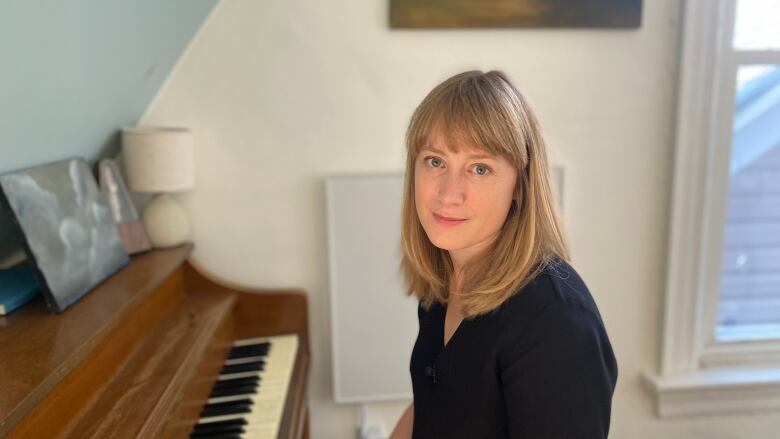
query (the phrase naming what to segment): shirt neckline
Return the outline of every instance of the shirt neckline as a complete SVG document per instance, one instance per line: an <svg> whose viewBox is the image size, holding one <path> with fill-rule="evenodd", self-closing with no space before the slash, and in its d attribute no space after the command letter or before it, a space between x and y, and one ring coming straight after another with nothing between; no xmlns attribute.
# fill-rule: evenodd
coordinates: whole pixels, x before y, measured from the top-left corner
<svg viewBox="0 0 780 439"><path fill-rule="evenodd" d="M441 312L440 310L441 320L441 335L439 338L439 344L442 352L448 349L452 344L461 332L463 327L469 321L465 318L463 318L453 333L449 340L445 345L444 341L445 331L446 316L447 304L440 304Z"/></svg>

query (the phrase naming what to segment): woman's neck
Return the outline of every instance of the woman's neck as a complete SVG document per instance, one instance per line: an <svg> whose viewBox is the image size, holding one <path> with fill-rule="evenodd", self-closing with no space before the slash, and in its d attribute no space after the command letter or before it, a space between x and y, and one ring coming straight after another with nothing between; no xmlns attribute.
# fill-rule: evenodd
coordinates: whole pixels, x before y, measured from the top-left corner
<svg viewBox="0 0 780 439"><path fill-rule="evenodd" d="M448 291L448 302L450 305L454 304L459 306L460 302L460 290L462 282L461 281L461 275L459 271L455 271L452 276L449 282Z"/></svg>
<svg viewBox="0 0 780 439"><path fill-rule="evenodd" d="M482 255L497 238L500 235L498 231L481 242L466 248L454 250L448 250L449 256L455 270L459 272L466 263L473 258Z"/></svg>

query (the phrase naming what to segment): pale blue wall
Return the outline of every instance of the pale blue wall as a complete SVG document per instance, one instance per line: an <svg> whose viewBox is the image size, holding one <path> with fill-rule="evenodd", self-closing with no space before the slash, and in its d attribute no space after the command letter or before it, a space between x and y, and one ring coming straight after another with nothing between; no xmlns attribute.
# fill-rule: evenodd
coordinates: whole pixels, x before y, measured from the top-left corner
<svg viewBox="0 0 780 439"><path fill-rule="evenodd" d="M184 49L218 0L0 0L0 173L73 156L81 156L91 160L117 150L117 128L135 124L156 94Z"/></svg>
<svg viewBox="0 0 780 439"><path fill-rule="evenodd" d="M92 162L101 157L115 155L118 150L118 128L136 123L160 88L177 60L218 0L0 0L0 173L75 156L83 157ZM0 212L0 260L20 245L7 213Z"/></svg>

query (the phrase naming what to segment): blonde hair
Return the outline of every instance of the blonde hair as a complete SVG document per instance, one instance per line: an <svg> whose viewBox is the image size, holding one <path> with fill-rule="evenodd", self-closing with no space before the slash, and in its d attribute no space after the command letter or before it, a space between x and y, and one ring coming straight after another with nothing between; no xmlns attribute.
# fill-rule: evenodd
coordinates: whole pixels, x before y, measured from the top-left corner
<svg viewBox="0 0 780 439"><path fill-rule="evenodd" d="M493 311L534 278L556 257L568 261L569 253L556 204L552 195L550 174L545 145L537 119L526 99L513 85L502 71L470 71L458 74L439 84L426 96L413 113L406 135L407 156L402 213L401 247L403 251L401 265L407 295L415 294L427 311L434 301L445 304L448 300L448 287L453 274L453 264L448 252L433 245L421 225L415 203L415 161L421 148L425 146L434 130L441 134L449 147L456 152L462 142L508 159L518 171L513 203L496 240L479 255L470 259L462 269L460 292L463 316L467 319Z"/></svg>

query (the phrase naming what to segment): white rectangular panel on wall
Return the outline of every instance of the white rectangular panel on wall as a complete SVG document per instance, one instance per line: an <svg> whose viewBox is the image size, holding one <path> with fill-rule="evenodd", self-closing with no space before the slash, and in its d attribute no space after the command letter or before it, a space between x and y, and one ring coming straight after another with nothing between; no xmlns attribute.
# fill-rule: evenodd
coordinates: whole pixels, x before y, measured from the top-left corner
<svg viewBox="0 0 780 439"><path fill-rule="evenodd" d="M403 174L389 174L333 176L326 179L326 192L330 286L334 397L336 403L347 403L386 400L412 399L409 365L411 352L418 330L416 298L405 296L399 265L401 256L400 233Z"/></svg>

